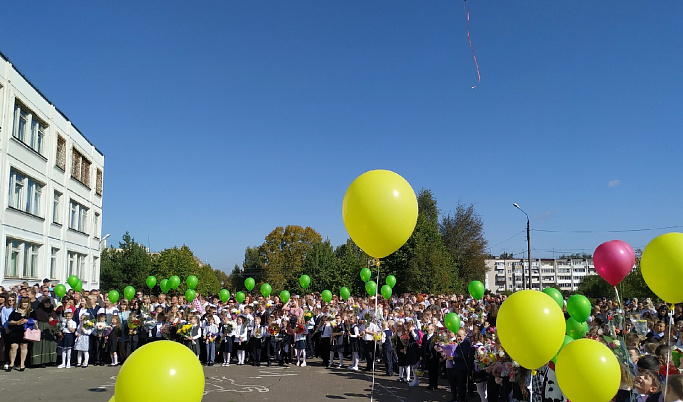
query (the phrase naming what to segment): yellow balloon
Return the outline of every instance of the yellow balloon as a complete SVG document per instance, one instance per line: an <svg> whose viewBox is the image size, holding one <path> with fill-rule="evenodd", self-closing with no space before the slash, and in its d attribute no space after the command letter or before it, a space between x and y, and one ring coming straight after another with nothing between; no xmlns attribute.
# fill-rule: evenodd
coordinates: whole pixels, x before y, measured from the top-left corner
<svg viewBox="0 0 683 402"><path fill-rule="evenodd" d="M115 396L112 396L108 402L115 402Z"/></svg>
<svg viewBox="0 0 683 402"><path fill-rule="evenodd" d="M365 252L369 255L376 258L383 258L399 249L410 237L415 227L418 214L418 207L415 193L409 183L402 177L396 173L386 170L372 170L361 175L354 180L348 188L343 199L342 212L344 224L352 240Z"/></svg>
<svg viewBox="0 0 683 402"><path fill-rule="evenodd" d="M640 264L643 277L648 286L655 294L668 303L678 303L683 302L683 233L672 232L658 236L649 243L645 248L642 254Z"/></svg>
<svg viewBox="0 0 683 402"><path fill-rule="evenodd" d="M188 402L201 401L203 396L205 382L203 369L199 360L191 350L182 344L171 341L164 340L150 343L138 349L128 357L119 372L115 386L115 402L152 401L162 399L166 401Z"/></svg>
<svg viewBox="0 0 683 402"><path fill-rule="evenodd" d="M621 373L619 363L613 352L606 346L592 339L577 339L566 345L558 355L555 367L557 382L563 394L573 402L606 402L611 400L618 391L621 379Z"/></svg>
<svg viewBox="0 0 683 402"><path fill-rule="evenodd" d="M501 344L510 357L522 366L529 369L536 369L548 363L559 351L564 341L566 326L563 313L552 297L539 291L531 290L524 290L514 293L504 301L499 310L497 321L497 331Z"/></svg>

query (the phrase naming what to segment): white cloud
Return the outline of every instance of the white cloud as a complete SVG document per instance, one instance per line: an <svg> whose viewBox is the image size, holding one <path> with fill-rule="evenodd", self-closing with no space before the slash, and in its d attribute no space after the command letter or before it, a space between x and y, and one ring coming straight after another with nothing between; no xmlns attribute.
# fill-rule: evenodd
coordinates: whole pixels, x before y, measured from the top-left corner
<svg viewBox="0 0 683 402"><path fill-rule="evenodd" d="M621 184L621 180L616 179L608 182L608 187L613 188L619 186Z"/></svg>

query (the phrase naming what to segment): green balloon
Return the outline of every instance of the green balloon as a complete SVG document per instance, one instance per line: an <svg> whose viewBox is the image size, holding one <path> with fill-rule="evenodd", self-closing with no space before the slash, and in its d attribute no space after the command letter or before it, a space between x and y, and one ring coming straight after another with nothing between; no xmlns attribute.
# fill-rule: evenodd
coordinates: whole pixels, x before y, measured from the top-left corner
<svg viewBox="0 0 683 402"><path fill-rule="evenodd" d="M332 299L332 295L331 291L327 290L324 290L321 294L321 298L327 303L329 303Z"/></svg>
<svg viewBox="0 0 683 402"><path fill-rule="evenodd" d="M229 300L230 296L230 292L226 289L222 289L219 293L219 297L222 302L225 303Z"/></svg>
<svg viewBox="0 0 683 402"><path fill-rule="evenodd" d="M124 294L124 298L130 301L131 300L132 300L135 295L135 288L131 286L127 286L124 290L123 292Z"/></svg>
<svg viewBox="0 0 683 402"><path fill-rule="evenodd" d="M54 287L54 289L55 295L61 298L66 294L66 286L63 284L59 284Z"/></svg>
<svg viewBox="0 0 683 402"><path fill-rule="evenodd" d="M244 294L245 293L240 291L235 294L235 298L238 303L242 303L245 299L246 295Z"/></svg>
<svg viewBox="0 0 683 402"><path fill-rule="evenodd" d="M74 288L75 291L77 292L81 292L82 290L82 283L79 278L79 280L75 287Z"/></svg>
<svg viewBox="0 0 683 402"><path fill-rule="evenodd" d="M558 305L561 309L564 308L564 299L561 293L558 289L550 287L546 287L548 288L543 289L543 292L553 298L553 299Z"/></svg>
<svg viewBox="0 0 683 402"><path fill-rule="evenodd" d="M562 345L557 353L551 360L554 363L556 363L556 359L559 354L565 346L574 340L573 338L568 335L565 335L564 340Z"/></svg>
<svg viewBox="0 0 683 402"><path fill-rule="evenodd" d="M110 290L108 294L108 298L111 303L117 303L117 302L119 299L119 292L116 290Z"/></svg>
<svg viewBox="0 0 683 402"><path fill-rule="evenodd" d="M156 285L157 281L156 277L152 276L148 276L146 280L146 282L147 286L151 289Z"/></svg>
<svg viewBox="0 0 683 402"><path fill-rule="evenodd" d="M180 283L180 278L176 275L174 275L169 278L170 288L171 289L176 289L179 287Z"/></svg>
<svg viewBox="0 0 683 402"><path fill-rule="evenodd" d="M186 283L188 288L191 289L195 289L195 286L196 288L198 282L198 278L194 275L191 275L186 278Z"/></svg>
<svg viewBox="0 0 683 402"><path fill-rule="evenodd" d="M281 291L279 296L282 303L286 303L288 302L290 298L290 293L286 290L282 290L284 291Z"/></svg>
<svg viewBox="0 0 683 402"><path fill-rule="evenodd" d="M372 296L376 295L377 291L377 284L373 281L367 281L365 285L366 293L367 291L368 295Z"/></svg>
<svg viewBox="0 0 683 402"><path fill-rule="evenodd" d="M392 295L392 290L391 286L387 285L383 285L381 289L381 293L384 298L386 299L390 299Z"/></svg>
<svg viewBox="0 0 683 402"><path fill-rule="evenodd" d="M253 278L249 277L250 278L245 279L244 283L245 287L248 291L250 291L254 288L255 284L255 280Z"/></svg>
<svg viewBox="0 0 683 402"><path fill-rule="evenodd" d="M261 287L260 291L263 296L263 297L267 297L271 294L272 290L272 286L267 283L264 283Z"/></svg>
<svg viewBox="0 0 683 402"><path fill-rule="evenodd" d="M468 289L470 294L474 299L479 300L483 297L485 289L484 285L482 282L475 280L476 281L471 281L468 286Z"/></svg>
<svg viewBox="0 0 683 402"><path fill-rule="evenodd" d="M196 297L196 293L195 290L191 289L187 289L185 293L185 297L188 302L192 302L195 298Z"/></svg>
<svg viewBox="0 0 683 402"><path fill-rule="evenodd" d="M386 279L386 284L390 286L393 289L396 283L396 279L395 276L391 275L388 275Z"/></svg>
<svg viewBox="0 0 683 402"><path fill-rule="evenodd" d="M74 275L72 275L68 277L67 282L71 288L75 288L79 280L78 276Z"/></svg>
<svg viewBox="0 0 683 402"><path fill-rule="evenodd" d="M311 280L309 276L304 274L299 278L299 282L302 288L305 289L310 285Z"/></svg>
<svg viewBox="0 0 683 402"><path fill-rule="evenodd" d="M371 272L369 268L364 268L360 271L360 275L361 279L365 282L367 282L370 280L371 276Z"/></svg>
<svg viewBox="0 0 683 402"><path fill-rule="evenodd" d="M566 321L566 334L574 339L580 339L584 337L588 332L588 327L586 322L579 322L571 317Z"/></svg>
<svg viewBox="0 0 683 402"><path fill-rule="evenodd" d="M350 290L346 287L342 287L340 290L340 296L341 296L343 300L347 300L350 296Z"/></svg>
<svg viewBox="0 0 683 402"><path fill-rule="evenodd" d="M591 313L591 305L589 300L584 296L579 294L575 294L568 299L567 304L567 311L572 318L579 322L585 322Z"/></svg>
<svg viewBox="0 0 683 402"><path fill-rule="evenodd" d="M451 312L446 315L444 319L444 323L447 329L454 333L458 333L457 332L461 327L461 321L459 316L455 313Z"/></svg>
<svg viewBox="0 0 683 402"><path fill-rule="evenodd" d="M160 282L160 288L162 292L163 293L167 293L170 288L170 286L169 279L162 279Z"/></svg>

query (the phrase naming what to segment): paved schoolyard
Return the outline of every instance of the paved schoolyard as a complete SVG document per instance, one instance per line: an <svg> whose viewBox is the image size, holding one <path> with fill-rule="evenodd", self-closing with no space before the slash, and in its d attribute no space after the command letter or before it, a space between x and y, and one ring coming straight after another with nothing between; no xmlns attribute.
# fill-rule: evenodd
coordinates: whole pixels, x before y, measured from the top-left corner
<svg viewBox="0 0 683 402"><path fill-rule="evenodd" d="M353 372L347 369L330 369L321 367L320 359L312 359L306 367L287 366L255 367L249 365L224 367L220 366L204 367L206 382L203 401L279 401L324 401L328 400L351 401L370 401L372 376L364 372ZM91 367L85 368L58 369L54 367L32 369L28 368L23 372L13 371L9 373L0 370L0 399L11 401L108 401L113 394L118 367ZM398 402L419 401L450 401L446 380L440 380L441 390L427 392L425 381L417 389L396 381L397 376L388 377L376 372L373 400ZM160 401L168 400L161 392Z"/></svg>

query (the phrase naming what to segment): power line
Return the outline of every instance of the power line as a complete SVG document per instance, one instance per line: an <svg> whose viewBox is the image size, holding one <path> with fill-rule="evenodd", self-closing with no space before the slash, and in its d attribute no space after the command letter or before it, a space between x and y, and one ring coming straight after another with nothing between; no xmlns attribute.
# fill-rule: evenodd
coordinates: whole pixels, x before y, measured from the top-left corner
<svg viewBox="0 0 683 402"><path fill-rule="evenodd" d="M630 229L620 230L569 230L565 231L561 230L535 229L531 229L531 231L541 232L548 233L581 233L585 234L594 233L618 233L637 232L648 231L663 230L683 228L680 224L675 226L662 227L654 228Z"/></svg>

